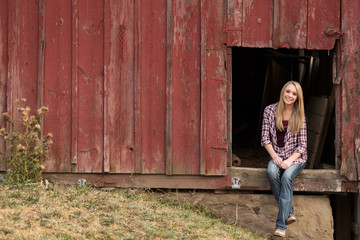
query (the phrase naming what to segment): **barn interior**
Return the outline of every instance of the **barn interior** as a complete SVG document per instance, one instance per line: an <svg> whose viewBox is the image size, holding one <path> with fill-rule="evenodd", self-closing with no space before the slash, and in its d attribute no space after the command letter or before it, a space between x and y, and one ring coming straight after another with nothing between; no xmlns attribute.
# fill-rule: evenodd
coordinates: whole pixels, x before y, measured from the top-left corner
<svg viewBox="0 0 360 240"><path fill-rule="evenodd" d="M308 161L307 168L335 168L335 151L334 142L335 138L334 91L332 78L333 74L333 51L324 50L274 49L247 48L236 47L232 49L232 149L233 157L232 166L261 168L266 167L269 157L265 149L260 146L263 109L268 105L278 101L282 86L289 80L294 80L299 82L303 88L305 109L308 128Z"/></svg>

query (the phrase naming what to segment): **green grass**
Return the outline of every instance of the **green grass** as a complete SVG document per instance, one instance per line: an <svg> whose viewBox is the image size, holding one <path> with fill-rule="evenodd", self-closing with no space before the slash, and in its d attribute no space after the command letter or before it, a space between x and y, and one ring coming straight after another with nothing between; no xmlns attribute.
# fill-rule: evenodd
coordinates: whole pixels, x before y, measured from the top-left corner
<svg viewBox="0 0 360 240"><path fill-rule="evenodd" d="M134 192L123 190L106 191L88 186L60 186L56 185L46 190L38 186L33 186L9 189L4 186L0 186L0 239L138 239L263 239L267 239L252 232L222 221L200 204L193 206L186 202L168 200L164 201L160 193L141 191L143 192Z"/></svg>

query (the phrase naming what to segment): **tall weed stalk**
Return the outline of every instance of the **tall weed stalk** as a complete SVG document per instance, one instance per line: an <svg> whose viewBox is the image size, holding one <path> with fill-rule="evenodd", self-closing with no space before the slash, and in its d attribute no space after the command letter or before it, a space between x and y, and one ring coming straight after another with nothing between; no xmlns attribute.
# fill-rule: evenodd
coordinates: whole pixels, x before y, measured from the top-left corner
<svg viewBox="0 0 360 240"><path fill-rule="evenodd" d="M5 178L6 183L10 185L26 184L31 183L37 183L42 181L43 158L48 156L52 143L52 134L48 133L45 137L43 134L42 122L44 115L48 110L48 108L44 106L38 109L36 115L30 115L30 106L23 107L26 102L24 98L16 101L17 106L20 113L17 121L7 112L3 113L3 117L6 125L0 129L0 136L3 137L8 147L5 152L0 152L2 159L6 161L7 167Z"/></svg>

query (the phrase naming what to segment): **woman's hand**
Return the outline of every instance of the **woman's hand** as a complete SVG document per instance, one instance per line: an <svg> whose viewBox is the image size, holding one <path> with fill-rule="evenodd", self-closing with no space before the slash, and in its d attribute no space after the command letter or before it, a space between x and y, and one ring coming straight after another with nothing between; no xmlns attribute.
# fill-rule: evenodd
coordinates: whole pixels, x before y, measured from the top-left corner
<svg viewBox="0 0 360 240"><path fill-rule="evenodd" d="M273 160L274 163L281 168L282 168L282 162L283 164L282 158L281 158L277 156L278 157L274 157Z"/></svg>
<svg viewBox="0 0 360 240"><path fill-rule="evenodd" d="M290 159L286 159L288 160L283 161L280 167L283 169L285 169L289 168L292 164L293 161Z"/></svg>

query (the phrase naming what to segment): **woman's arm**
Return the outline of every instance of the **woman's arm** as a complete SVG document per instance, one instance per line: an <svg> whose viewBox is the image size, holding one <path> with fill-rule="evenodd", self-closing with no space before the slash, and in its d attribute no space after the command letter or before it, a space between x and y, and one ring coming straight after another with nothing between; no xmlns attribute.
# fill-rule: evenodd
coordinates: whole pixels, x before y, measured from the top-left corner
<svg viewBox="0 0 360 240"><path fill-rule="evenodd" d="M291 166L293 162L297 159L301 157L301 155L307 151L307 129L306 120L305 118L299 133L298 134L298 145L295 149L293 154L287 159L284 161L283 162L281 168L286 169Z"/></svg>
<svg viewBox="0 0 360 240"><path fill-rule="evenodd" d="M282 162L282 158L279 157L275 151L272 145L273 144L268 144L264 146L267 151L271 157L274 163L280 167L281 167L283 160Z"/></svg>
<svg viewBox="0 0 360 240"><path fill-rule="evenodd" d="M282 162L281 166L279 166L283 169L286 169L291 166L293 162L301 156L301 154L297 152L296 152L292 154L289 158Z"/></svg>

